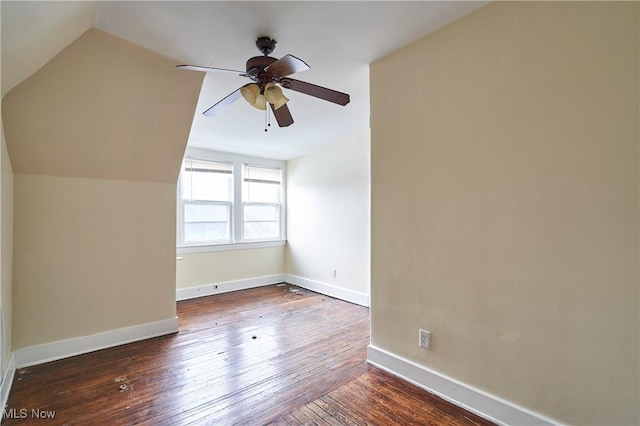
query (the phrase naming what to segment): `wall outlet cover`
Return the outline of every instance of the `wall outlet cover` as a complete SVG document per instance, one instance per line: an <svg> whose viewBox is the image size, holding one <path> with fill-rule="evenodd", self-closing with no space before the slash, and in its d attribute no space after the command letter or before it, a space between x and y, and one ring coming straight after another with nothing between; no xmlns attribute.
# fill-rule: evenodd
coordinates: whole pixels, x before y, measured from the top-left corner
<svg viewBox="0 0 640 426"><path fill-rule="evenodd" d="M419 329L419 346L426 349L430 349L431 344L430 339L431 341L431 335L430 331Z"/></svg>

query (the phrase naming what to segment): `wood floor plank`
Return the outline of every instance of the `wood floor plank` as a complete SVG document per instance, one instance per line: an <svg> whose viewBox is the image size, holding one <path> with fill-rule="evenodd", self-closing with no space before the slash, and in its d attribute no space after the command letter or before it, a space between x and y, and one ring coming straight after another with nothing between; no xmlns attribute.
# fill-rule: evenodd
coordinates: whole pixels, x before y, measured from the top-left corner
<svg viewBox="0 0 640 426"><path fill-rule="evenodd" d="M366 349L369 342L369 309L288 285L275 285L179 302L177 310L180 324L179 333L120 346L17 370L5 413L19 414L21 409L54 411L56 417L47 424L85 425L90 424L133 425L298 425L302 424L362 426L379 422L404 422L416 424L477 424L483 426L489 423L453 406L444 404L420 389L366 364ZM4 415L3 424L37 424L43 420Z"/></svg>
<svg viewBox="0 0 640 426"><path fill-rule="evenodd" d="M363 419L360 423L354 418L355 416L349 413L345 413L338 407L335 406L338 404L329 403L324 399L331 399L326 395L313 402L316 404L316 405L326 412L338 422L339 424L349 426L358 426L362 424L366 424Z"/></svg>
<svg viewBox="0 0 640 426"><path fill-rule="evenodd" d="M353 411L344 404L334 399L328 394L321 396L320 400L324 402L328 405L335 409L337 412L341 413L341 417L344 417L345 420L358 426L366 426L369 424L366 419L357 413L358 409Z"/></svg>
<svg viewBox="0 0 640 426"><path fill-rule="evenodd" d="M288 424L293 426L295 425L299 425L299 420L291 414L288 414L284 416L284 417L288 423Z"/></svg>
<svg viewBox="0 0 640 426"><path fill-rule="evenodd" d="M306 407L313 411L317 415L325 421L328 425L333 426L342 426L342 423L336 418L326 411L319 405L315 401L306 405Z"/></svg>

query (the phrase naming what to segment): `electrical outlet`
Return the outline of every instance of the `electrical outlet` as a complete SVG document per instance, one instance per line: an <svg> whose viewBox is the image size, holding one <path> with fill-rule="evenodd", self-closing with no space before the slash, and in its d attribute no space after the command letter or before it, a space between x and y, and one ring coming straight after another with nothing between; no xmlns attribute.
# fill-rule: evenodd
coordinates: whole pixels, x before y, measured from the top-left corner
<svg viewBox="0 0 640 426"><path fill-rule="evenodd" d="M430 349L431 339L430 335L431 335L430 331L419 329L419 346L426 349Z"/></svg>

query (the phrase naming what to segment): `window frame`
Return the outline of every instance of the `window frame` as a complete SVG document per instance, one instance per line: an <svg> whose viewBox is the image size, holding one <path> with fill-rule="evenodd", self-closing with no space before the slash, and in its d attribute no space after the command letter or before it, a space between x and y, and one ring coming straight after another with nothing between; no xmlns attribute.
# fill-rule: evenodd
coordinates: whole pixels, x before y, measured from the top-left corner
<svg viewBox="0 0 640 426"><path fill-rule="evenodd" d="M177 254L182 254L230 250L269 247L284 246L286 242L286 161L277 160L226 153L204 149L187 147L183 161L190 159L231 164L233 181L232 182L233 191L230 204L231 226L231 241L199 244L184 242L184 225L182 192L182 174L184 167L183 163L178 177L177 194L177 210L176 225ZM245 165L265 168L280 169L281 173L279 215L280 237L268 240L244 240L244 204L242 196L243 186L243 169Z"/></svg>

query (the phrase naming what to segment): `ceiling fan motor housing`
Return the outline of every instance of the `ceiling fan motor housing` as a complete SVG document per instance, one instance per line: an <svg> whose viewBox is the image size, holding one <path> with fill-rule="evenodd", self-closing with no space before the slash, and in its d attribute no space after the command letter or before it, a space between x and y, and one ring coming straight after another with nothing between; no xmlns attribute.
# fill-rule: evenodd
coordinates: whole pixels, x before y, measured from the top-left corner
<svg viewBox="0 0 640 426"><path fill-rule="evenodd" d="M272 57L266 56L257 56L249 59L246 63L246 74L253 80L259 83L266 84L268 81L260 81L265 74L265 68L269 65L278 60Z"/></svg>
<svg viewBox="0 0 640 426"><path fill-rule="evenodd" d="M256 47L262 52L264 56L259 56L251 58L246 62L246 74L262 88L269 82L266 76L265 70L269 65L278 60L275 58L267 56L272 53L275 48L276 40L266 36L261 36L256 41Z"/></svg>

